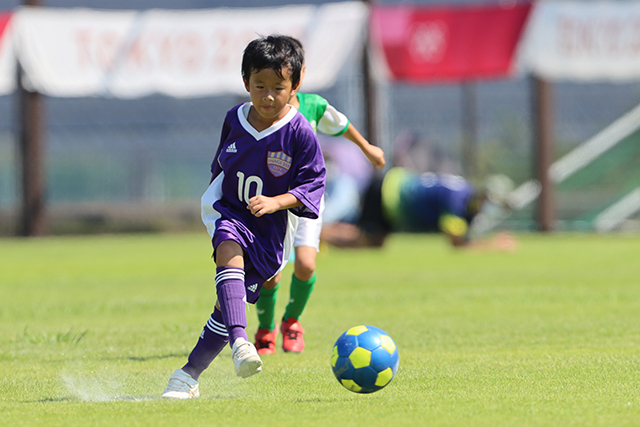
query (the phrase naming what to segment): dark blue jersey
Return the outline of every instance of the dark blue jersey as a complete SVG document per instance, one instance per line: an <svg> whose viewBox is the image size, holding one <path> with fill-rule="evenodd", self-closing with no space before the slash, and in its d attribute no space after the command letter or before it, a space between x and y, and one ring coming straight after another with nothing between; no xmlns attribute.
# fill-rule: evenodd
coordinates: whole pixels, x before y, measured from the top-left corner
<svg viewBox="0 0 640 427"><path fill-rule="evenodd" d="M467 233L469 220L467 212L470 199L473 194L473 187L464 178L454 175L429 173L415 174L401 168L394 168L386 173L382 186L382 204L384 214L394 230L405 231L441 231L461 237Z"/></svg>
<svg viewBox="0 0 640 427"><path fill-rule="evenodd" d="M287 245L285 241L295 228L295 216L318 218L320 202L324 190L326 170L316 135L306 119L294 108L282 119L266 130L259 132L248 123L246 116L251 105L247 103L236 107L228 112L224 122L219 146L211 167L212 182L202 198L202 218L213 240L217 231L224 231L227 235L231 234L242 247L256 269L267 279L277 273L286 262L285 249ZM247 208L249 198L259 194L272 197L289 192L304 204L298 207L255 218Z"/></svg>

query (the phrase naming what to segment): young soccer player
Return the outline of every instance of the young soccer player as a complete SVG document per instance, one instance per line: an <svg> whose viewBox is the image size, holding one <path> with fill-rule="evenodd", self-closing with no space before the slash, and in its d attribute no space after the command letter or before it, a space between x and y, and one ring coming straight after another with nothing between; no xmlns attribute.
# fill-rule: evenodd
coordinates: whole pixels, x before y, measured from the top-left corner
<svg viewBox="0 0 640 427"><path fill-rule="evenodd" d="M290 295L280 327L282 335L282 347L285 352L302 352L305 344L303 338L304 330L300 324L299 319L312 293L316 280L316 257L319 247L322 220L320 216L318 219L300 218L294 240L295 257L294 266L289 293ZM374 167L382 169L385 164L384 153L382 149L369 143L350 122L347 117L329 104L327 100L316 94L307 94L296 92L289 102L305 116L315 131L334 136L343 136L358 146ZM256 304L259 323L258 330L255 336L255 345L259 354L271 354L275 352L277 331L275 319L275 309L281 273L263 285L260 294L260 298ZM291 38L296 43L303 49L298 40ZM301 81L304 77L305 67L303 66Z"/></svg>
<svg viewBox="0 0 640 427"><path fill-rule="evenodd" d="M246 332L246 303L256 303L262 284L283 269L289 256L297 216L317 219L324 189L326 169L316 135L306 119L287 103L299 85L303 63L303 51L286 36L270 36L253 40L245 49L242 62L242 77L251 101L231 109L225 118L220 143L212 165L212 180L202 199L202 217L212 239L216 269L217 303L185 365L171 376L163 397L185 399L199 396L198 378L228 342L232 347L232 357L237 375L246 378L261 371L262 362Z"/></svg>
<svg viewBox="0 0 640 427"><path fill-rule="evenodd" d="M517 243L509 233L501 233L490 239L480 239L473 235L473 220L481 212L487 213L496 208L507 205L506 198L510 184L502 179L492 181L483 189L477 190L465 179L457 175L428 173L418 174L401 167L396 167L389 170L382 178L374 179L365 193L358 224L336 223L323 227L321 239L330 244L340 247L379 247L383 245L388 235L393 231L422 232L442 232L454 247L459 247L511 251L515 249Z"/></svg>

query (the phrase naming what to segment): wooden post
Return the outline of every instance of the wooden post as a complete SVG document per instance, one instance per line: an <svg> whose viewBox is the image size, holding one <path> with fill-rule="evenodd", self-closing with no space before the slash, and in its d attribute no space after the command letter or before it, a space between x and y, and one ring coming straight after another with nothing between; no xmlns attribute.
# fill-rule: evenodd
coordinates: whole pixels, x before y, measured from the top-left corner
<svg viewBox="0 0 640 427"><path fill-rule="evenodd" d="M555 218L555 201L553 184L550 179L549 172L553 157L554 138L553 131L553 101L552 84L538 77L533 76L534 105L535 127L535 144L536 162L535 171L536 177L540 184L541 188L538 200L537 211L537 217L538 227L540 231L547 232L553 231Z"/></svg>
<svg viewBox="0 0 640 427"><path fill-rule="evenodd" d="M42 100L39 93L27 91L22 84L23 69L18 63L17 80L19 132L18 139L21 170L21 192L22 200L19 229L18 234L24 236L39 236L45 234L46 230L45 219L45 182L42 122ZM28 6L40 6L40 0L25 0L24 4Z"/></svg>

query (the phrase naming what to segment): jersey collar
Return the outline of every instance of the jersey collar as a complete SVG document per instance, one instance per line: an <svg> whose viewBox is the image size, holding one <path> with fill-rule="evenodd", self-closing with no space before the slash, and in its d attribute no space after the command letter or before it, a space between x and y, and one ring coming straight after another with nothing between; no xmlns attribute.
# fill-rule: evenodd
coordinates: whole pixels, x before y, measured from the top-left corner
<svg viewBox="0 0 640 427"><path fill-rule="evenodd" d="M287 124L295 117L297 111L294 106L289 105L291 108L284 118L283 118L270 127L260 132L259 132L248 122L247 118L249 110L252 105L252 102L246 102L238 108L237 112L239 121L243 128L257 140L262 139L276 132Z"/></svg>

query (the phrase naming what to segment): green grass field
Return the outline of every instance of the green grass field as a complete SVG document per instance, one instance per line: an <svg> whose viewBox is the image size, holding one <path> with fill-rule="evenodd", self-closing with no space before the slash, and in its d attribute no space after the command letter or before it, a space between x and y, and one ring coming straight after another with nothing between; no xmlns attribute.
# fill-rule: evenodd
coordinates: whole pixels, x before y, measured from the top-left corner
<svg viewBox="0 0 640 427"><path fill-rule="evenodd" d="M376 426L638 426L640 416L640 236L519 235L520 249L512 254L456 252L439 236L396 235L383 250L325 250L318 257L318 284L303 319L307 346L304 353L265 355L263 373L245 380L235 377L228 348L200 378L201 399L186 401L167 401L159 398L172 371L184 364L216 299L209 240L204 233L183 235L137 235L0 240L0 425L9 426ZM366 396L347 391L333 377L329 363L332 345L343 331L357 324L372 324L385 330L397 341L401 365L394 380L383 390ZM282 314L288 295L288 278L281 287L278 314ZM255 307L248 312L250 337L257 326Z"/></svg>

